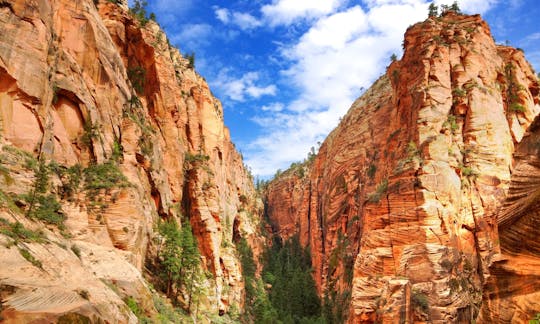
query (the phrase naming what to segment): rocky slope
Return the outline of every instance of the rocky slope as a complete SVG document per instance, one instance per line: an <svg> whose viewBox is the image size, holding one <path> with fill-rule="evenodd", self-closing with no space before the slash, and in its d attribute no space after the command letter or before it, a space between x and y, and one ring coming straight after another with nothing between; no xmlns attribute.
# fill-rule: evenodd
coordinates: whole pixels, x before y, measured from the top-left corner
<svg viewBox="0 0 540 324"><path fill-rule="evenodd" d="M256 214L261 210L251 179L223 123L223 109L202 77L194 71L191 63L169 44L166 36L155 22L142 23L129 14L126 1L15 0L0 3L0 114L1 120L0 159L0 222L0 280L1 316L8 322L91 320L113 322L137 322L137 317L124 302L128 297L134 300L148 317L156 317L156 292L146 281L158 285L158 274L152 273L162 241L156 227L159 221L189 219L201 253L202 268L207 275L202 284L198 310L217 315L243 308L243 280L234 242L242 237L246 238L256 253L262 249Z"/></svg>
<svg viewBox="0 0 540 324"><path fill-rule="evenodd" d="M487 24L478 16L467 16L449 12L441 17L432 17L409 28L405 36L403 59L391 63L384 75L354 103L337 128L328 136L312 164L286 172L269 184L267 196L268 212L276 232L284 238L299 232L302 244L310 247L319 293L328 297L335 312L347 305L346 318L349 323L400 322L467 323L474 319L486 323L519 323L531 318L540 308L538 300L540 265L538 245L538 122L534 122L540 112L538 79L520 50L495 44Z"/></svg>

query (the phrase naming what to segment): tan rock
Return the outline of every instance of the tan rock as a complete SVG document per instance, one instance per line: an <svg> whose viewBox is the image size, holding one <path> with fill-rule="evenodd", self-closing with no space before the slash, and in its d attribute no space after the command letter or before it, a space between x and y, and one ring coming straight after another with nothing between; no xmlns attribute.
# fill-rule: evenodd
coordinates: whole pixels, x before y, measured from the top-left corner
<svg viewBox="0 0 540 324"><path fill-rule="evenodd" d="M534 284L537 275L535 243L528 239L536 236L533 183L538 173L531 159L517 158L533 122L538 114L538 80L520 51L495 44L486 23L479 17L450 13L439 19L430 18L409 28L405 36L405 50L402 60L391 64L386 74L354 103L339 125L324 142L309 172L309 179L300 179L287 172L268 186L269 217L275 224L276 233L285 238L300 232L301 242L311 248L315 279L321 296L328 288L343 293L351 292L348 323L401 322L463 323L479 317L479 322L521 322L534 313L538 288ZM527 275L517 270L524 262L528 264ZM533 248L525 258L525 243ZM515 110L515 104L521 104L523 111ZM499 256L498 237L503 254Z"/></svg>

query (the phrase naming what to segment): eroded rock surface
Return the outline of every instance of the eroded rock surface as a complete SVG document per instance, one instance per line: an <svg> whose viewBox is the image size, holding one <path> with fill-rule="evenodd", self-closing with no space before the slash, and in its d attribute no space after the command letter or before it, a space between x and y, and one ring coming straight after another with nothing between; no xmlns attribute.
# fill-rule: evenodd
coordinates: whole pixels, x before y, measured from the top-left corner
<svg viewBox="0 0 540 324"><path fill-rule="evenodd" d="M432 17L409 28L405 36L403 58L390 64L386 73L354 103L339 125L323 143L316 158L304 176L288 171L268 185L269 215L278 233L284 237L299 233L303 244L311 247L315 278L321 295L331 295L339 307L348 306L348 323L403 322L462 323L477 319L486 323L519 322L532 317L538 310L538 245L537 189L538 167L536 142L531 139L531 125L540 111L537 77L521 51L495 44L487 24L478 16L460 15L450 12L440 18Z"/></svg>
<svg viewBox="0 0 540 324"><path fill-rule="evenodd" d="M156 230L158 220L177 220L188 216L202 254L202 264L209 278L201 307L215 314L227 312L232 305L241 310L243 303L243 281L233 239L246 238L255 251L260 251L263 241L258 233L258 214L262 207L256 198L253 182L231 140L228 129L223 125L223 109L204 80L168 41L163 31L152 20L143 26L127 12L127 1L53 0L15 1L0 3L0 102L2 162L2 217L9 222L19 221L28 227L38 229L41 224L25 219L23 210L29 206L13 206L14 196L32 192L35 174L25 163L31 159L47 163L55 162L62 170L78 165L83 169L93 165L116 164L129 183L91 191L81 183L69 196L60 189L66 179L51 173L48 190L60 201L66 218L64 236L52 226L46 232L48 243L22 243L43 268L36 267L23 258L7 237L1 235L0 295L2 299L2 315L7 321L56 320L63 316L85 316L93 321L132 322L137 320L122 300L131 295L150 313L153 309L150 292L142 273L151 266L159 248ZM80 248L80 257L68 250L75 244ZM146 272L149 281L158 274ZM120 289L116 294L106 283Z"/></svg>

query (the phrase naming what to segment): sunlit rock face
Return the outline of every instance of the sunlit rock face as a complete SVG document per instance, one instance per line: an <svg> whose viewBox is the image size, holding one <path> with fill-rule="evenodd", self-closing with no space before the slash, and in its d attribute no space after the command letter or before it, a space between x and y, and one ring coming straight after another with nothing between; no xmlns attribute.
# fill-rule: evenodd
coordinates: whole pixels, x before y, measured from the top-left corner
<svg viewBox="0 0 540 324"><path fill-rule="evenodd" d="M460 15L450 12L441 17L432 17L409 28L404 36L404 57L391 63L382 77L354 103L339 125L323 143L316 158L306 172L286 171L269 185L267 197L268 212L276 233L285 238L299 232L302 244L310 247L316 282L321 295L332 296L343 307L348 307L347 321L351 323L398 322L467 323L474 319L485 323L522 322L533 317L539 309L538 192L538 128L533 122L540 111L538 78L520 50L495 44L487 24L478 16Z"/></svg>
<svg viewBox="0 0 540 324"><path fill-rule="evenodd" d="M152 20L143 26L128 13L127 1L57 0L15 1L0 2L0 104L2 164L7 175L0 178L0 188L5 195L31 192L35 173L25 166L24 151L46 163L53 161L64 168L80 164L81 168L114 160L130 184L101 191L91 198L83 189L67 200L59 191L63 179L55 173L51 175L49 191L59 198L66 220L64 237L52 227L26 219L22 211L2 203L0 217L10 222L19 221L29 228L44 230L51 243L25 243L34 257L42 263L42 268L33 267L14 247L9 247L7 236L0 235L0 294L3 318L9 322L55 321L64 316L71 320L80 315L91 320L124 323L138 320L121 299L133 296L149 315L154 311L147 280L152 282L158 275L144 270L153 264L159 249L156 228L157 220L189 218L202 255L202 263L209 279L205 286L208 291L200 307L217 314L227 312L233 304L238 310L243 307L243 280L233 238L246 237L256 255L260 254L263 240L259 234L258 218L263 205L256 197L253 182L223 123L222 105L212 94L205 80L193 70L191 63L169 44L166 35ZM75 244L81 254L77 257L69 248ZM121 291L114 292L110 287L111 283Z"/></svg>

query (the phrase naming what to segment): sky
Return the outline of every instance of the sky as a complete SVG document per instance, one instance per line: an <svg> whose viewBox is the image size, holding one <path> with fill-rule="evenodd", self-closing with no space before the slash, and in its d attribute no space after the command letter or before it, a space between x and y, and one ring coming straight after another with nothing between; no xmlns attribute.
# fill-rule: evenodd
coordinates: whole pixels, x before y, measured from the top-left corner
<svg viewBox="0 0 540 324"><path fill-rule="evenodd" d="M147 12L155 12L159 23L166 32L172 44L178 47L182 53L195 53L195 68L207 80L214 95L223 102L225 120L233 140L253 174L266 180L279 169L284 170L293 162L303 160L312 147L317 147L345 114L354 100L362 94L385 70L393 53L401 57L403 36L407 27L427 18L427 8L431 1L421 0L237 0L226 1L207 0L148 0ZM463 12L473 14L480 13L490 25L496 42L522 48L536 71L540 71L540 2L536 0L460 0L459 5ZM451 4L454 0L435 0L436 5Z"/></svg>

